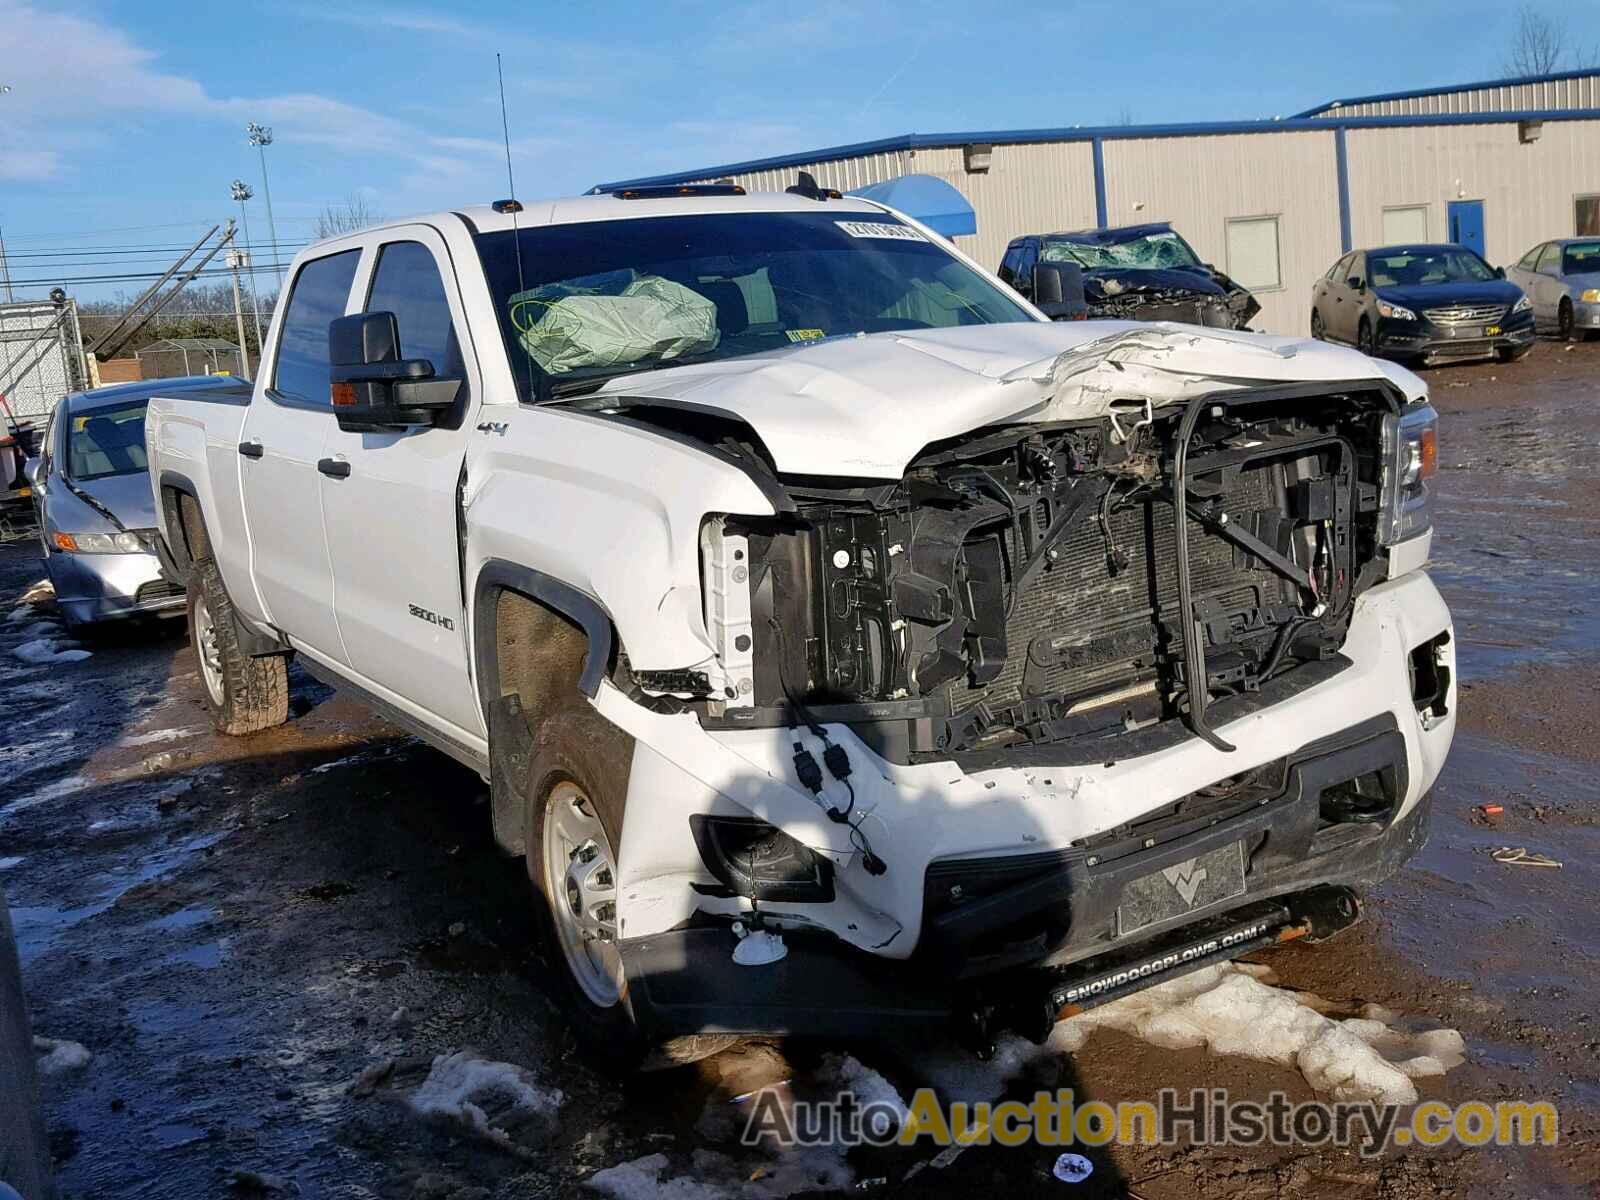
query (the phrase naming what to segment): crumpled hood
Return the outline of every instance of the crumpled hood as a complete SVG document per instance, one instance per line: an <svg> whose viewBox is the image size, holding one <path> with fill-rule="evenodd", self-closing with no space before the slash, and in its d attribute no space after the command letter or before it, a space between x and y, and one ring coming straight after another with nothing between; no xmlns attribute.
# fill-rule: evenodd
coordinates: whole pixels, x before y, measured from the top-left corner
<svg viewBox="0 0 1600 1200"><path fill-rule="evenodd" d="M149 474L143 470L132 473L84 481L74 480L74 486L92 497L112 512L126 529L154 528L157 524L154 501Z"/></svg>
<svg viewBox="0 0 1600 1200"><path fill-rule="evenodd" d="M754 429L782 474L899 479L912 459L929 444L993 424L1093 418L1124 404L1140 408L1146 398L1159 404L1210 391L1270 383L1387 379L1413 400L1426 395L1425 385L1405 368L1318 341L1165 323L1091 321L1054 323L1029 322L835 338L755 355L625 376L610 381L587 401L615 399L618 408L655 403L734 416Z"/></svg>
<svg viewBox="0 0 1600 1200"><path fill-rule="evenodd" d="M1187 292L1203 296L1222 296L1226 290L1207 271L1172 268L1096 268L1083 272L1085 295L1090 302L1116 298L1131 293L1156 292Z"/></svg>

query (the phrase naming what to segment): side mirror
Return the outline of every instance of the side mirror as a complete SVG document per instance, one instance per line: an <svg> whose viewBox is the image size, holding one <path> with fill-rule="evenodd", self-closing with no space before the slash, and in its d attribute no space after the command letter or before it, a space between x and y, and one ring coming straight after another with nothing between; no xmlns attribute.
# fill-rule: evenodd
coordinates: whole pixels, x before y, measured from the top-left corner
<svg viewBox="0 0 1600 1200"><path fill-rule="evenodd" d="M1031 299L1042 312L1052 320L1077 320L1086 319L1088 312L1081 267L1077 263L1041 264L1034 266Z"/></svg>
<svg viewBox="0 0 1600 1200"><path fill-rule="evenodd" d="M1495 276L1500 279L1506 279L1506 269L1503 267L1496 267L1494 270Z"/></svg>
<svg viewBox="0 0 1600 1200"><path fill-rule="evenodd" d="M397 317L391 312L365 312L335 319L329 326L331 401L340 428L351 433L432 424L454 404L462 384L462 379L435 377L433 364L425 359L402 359Z"/></svg>
<svg viewBox="0 0 1600 1200"><path fill-rule="evenodd" d="M23 476L34 490L39 491L44 490L44 461L42 457L34 457L26 460L23 467Z"/></svg>
<svg viewBox="0 0 1600 1200"><path fill-rule="evenodd" d="M1366 288L1366 284L1365 280L1357 276L1352 276L1347 279L1347 284L1354 290L1359 293L1365 292Z"/></svg>

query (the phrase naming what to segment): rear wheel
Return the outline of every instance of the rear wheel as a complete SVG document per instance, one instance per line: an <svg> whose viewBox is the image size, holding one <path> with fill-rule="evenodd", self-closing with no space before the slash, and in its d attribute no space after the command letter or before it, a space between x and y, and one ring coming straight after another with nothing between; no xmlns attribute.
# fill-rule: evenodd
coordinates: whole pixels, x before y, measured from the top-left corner
<svg viewBox="0 0 1600 1200"><path fill-rule="evenodd" d="M186 592L191 645L196 655L203 699L217 730L230 735L243 735L282 724L288 717L287 663L284 656L252 657L243 653L239 646L233 608L214 560L202 558L193 564Z"/></svg>
<svg viewBox="0 0 1600 1200"><path fill-rule="evenodd" d="M1569 299L1563 299L1558 310L1558 337L1563 341L1570 342L1575 340L1575 316L1573 307Z"/></svg>

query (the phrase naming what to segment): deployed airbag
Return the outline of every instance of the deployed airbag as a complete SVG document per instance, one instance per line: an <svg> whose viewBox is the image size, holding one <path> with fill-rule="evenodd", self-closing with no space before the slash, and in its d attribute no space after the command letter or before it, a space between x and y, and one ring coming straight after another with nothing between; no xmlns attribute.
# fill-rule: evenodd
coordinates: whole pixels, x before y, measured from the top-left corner
<svg viewBox="0 0 1600 1200"><path fill-rule="evenodd" d="M719 341L716 306L710 300L687 287L656 275L635 278L618 294L580 293L553 296L543 288L516 294L511 299L513 318L524 349L547 374L560 375L579 368L620 366L635 362L669 360L714 349Z"/></svg>

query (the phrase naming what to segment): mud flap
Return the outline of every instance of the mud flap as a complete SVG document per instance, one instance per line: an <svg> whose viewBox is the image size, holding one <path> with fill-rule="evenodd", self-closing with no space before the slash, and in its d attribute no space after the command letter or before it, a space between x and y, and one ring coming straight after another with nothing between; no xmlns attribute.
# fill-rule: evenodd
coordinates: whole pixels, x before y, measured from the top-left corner
<svg viewBox="0 0 1600 1200"><path fill-rule="evenodd" d="M534 738L518 695L513 694L500 697L489 708L489 735L492 821L495 840L508 853L520 855L526 853L526 835L524 819L524 801L534 744Z"/></svg>

